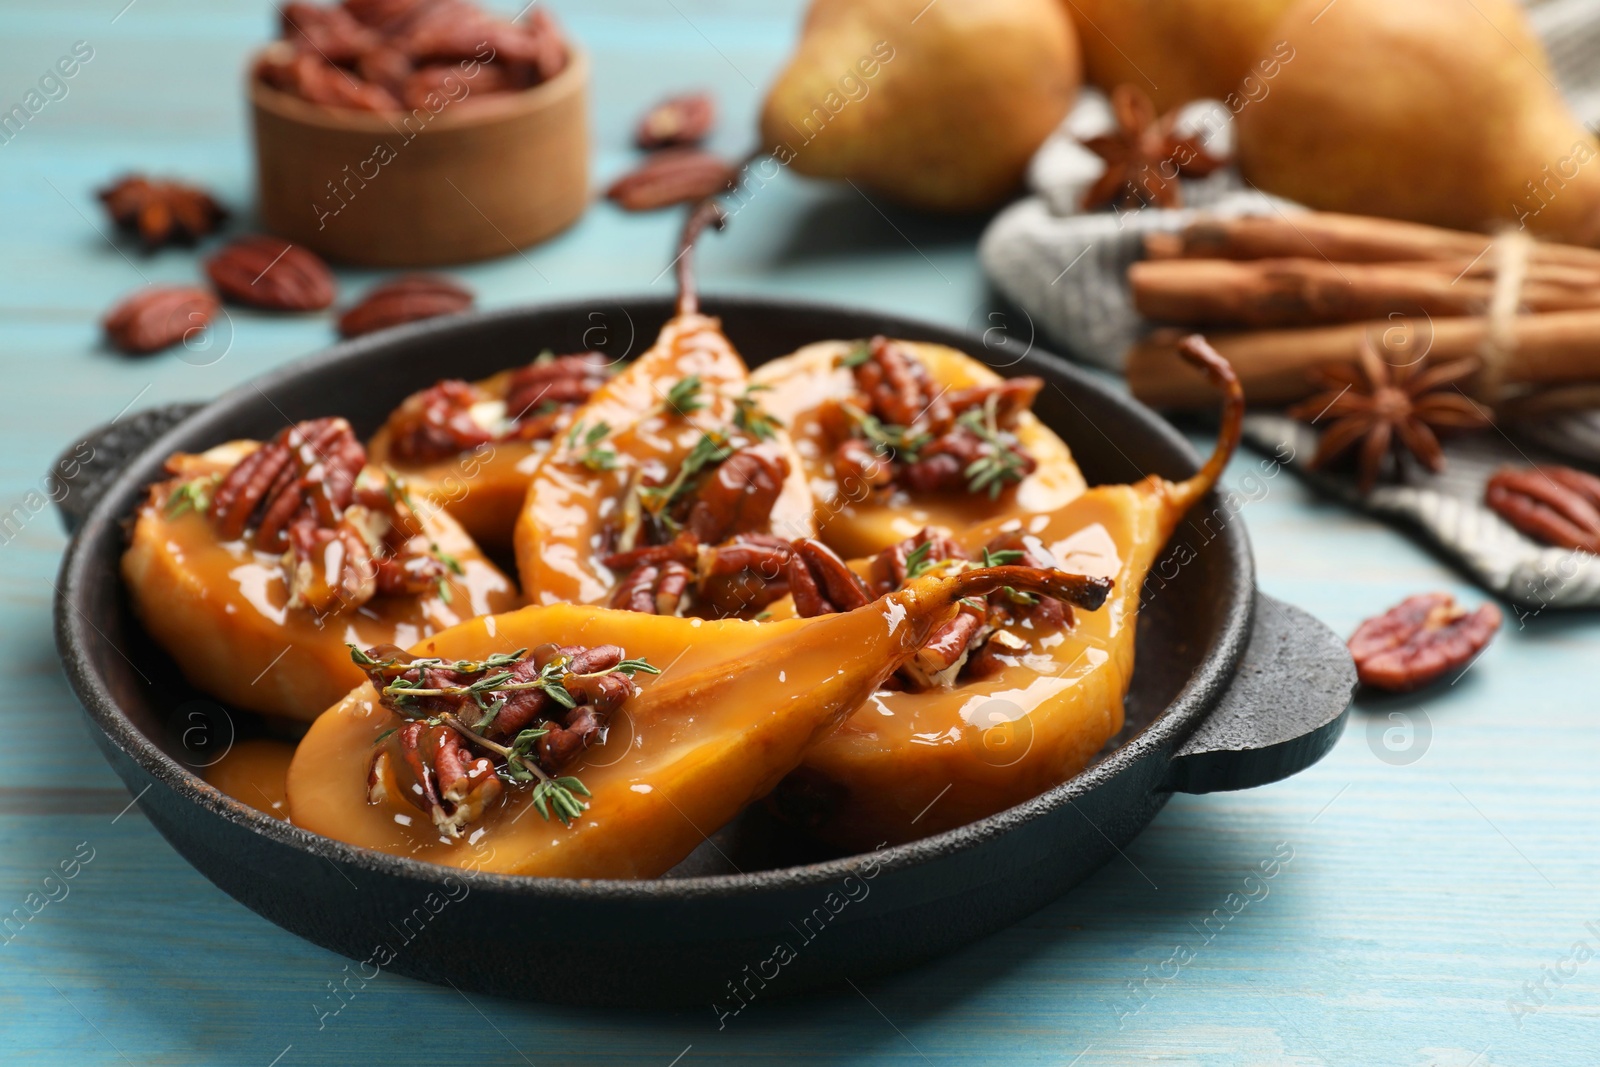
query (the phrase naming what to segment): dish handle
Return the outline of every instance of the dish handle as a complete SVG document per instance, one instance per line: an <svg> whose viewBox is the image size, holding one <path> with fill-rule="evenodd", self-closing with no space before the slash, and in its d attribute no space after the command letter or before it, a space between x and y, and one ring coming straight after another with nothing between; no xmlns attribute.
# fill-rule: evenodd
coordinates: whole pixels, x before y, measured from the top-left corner
<svg viewBox="0 0 1600 1067"><path fill-rule="evenodd" d="M1343 731L1356 683L1356 671L1343 641L1323 624L1302 610L1258 592L1251 637L1234 679L1212 711L1173 755L1162 788L1174 792L1201 793L1249 788L1281 780L1314 764L1330 751Z"/></svg>
<svg viewBox="0 0 1600 1067"><path fill-rule="evenodd" d="M169 404L123 415L86 433L73 445L64 450L51 469L51 479L64 487L64 493L55 499L62 524L69 535L73 535L125 465L150 444L204 405L190 402Z"/></svg>

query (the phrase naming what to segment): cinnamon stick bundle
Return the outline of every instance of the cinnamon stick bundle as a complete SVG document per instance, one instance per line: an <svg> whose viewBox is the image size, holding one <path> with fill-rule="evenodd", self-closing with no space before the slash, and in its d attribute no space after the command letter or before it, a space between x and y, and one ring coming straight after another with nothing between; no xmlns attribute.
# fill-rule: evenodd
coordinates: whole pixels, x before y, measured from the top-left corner
<svg viewBox="0 0 1600 1067"><path fill-rule="evenodd" d="M1483 256L1495 239L1486 235L1372 217L1310 211L1302 214L1199 219L1177 234L1150 234L1144 243L1148 259L1195 258L1244 260L1309 257L1344 263L1374 263L1450 259L1466 262ZM1565 265L1600 272L1600 249L1542 243L1534 244L1529 262Z"/></svg>
<svg viewBox="0 0 1600 1067"><path fill-rule="evenodd" d="M1320 365L1355 362L1363 334L1380 341L1396 324L1386 319L1341 325L1207 335L1208 339L1236 370L1252 405L1279 405L1299 400L1316 390L1307 373ZM1505 386L1545 386L1600 381L1600 309L1521 315L1508 321L1506 339L1514 356L1505 361L1499 381ZM1176 353L1181 331L1162 329L1130 349L1124 368L1133 395L1150 406L1172 409L1211 407L1216 403L1215 390ZM1395 361L1426 356L1434 362L1467 357L1482 358L1489 347L1490 319L1483 316L1432 319L1404 343L1378 344Z"/></svg>
<svg viewBox="0 0 1600 1067"><path fill-rule="evenodd" d="M1491 272L1451 260L1431 263L1337 263L1316 259L1271 259L1252 261L1221 259L1159 259L1133 263L1127 272L1135 308L1146 318L1163 322L1202 326L1282 327L1379 319L1392 313L1437 316L1461 316L1479 314L1488 307L1495 285ZM1559 266L1554 268L1532 267L1519 293L1521 306L1536 312L1600 307L1600 274Z"/></svg>

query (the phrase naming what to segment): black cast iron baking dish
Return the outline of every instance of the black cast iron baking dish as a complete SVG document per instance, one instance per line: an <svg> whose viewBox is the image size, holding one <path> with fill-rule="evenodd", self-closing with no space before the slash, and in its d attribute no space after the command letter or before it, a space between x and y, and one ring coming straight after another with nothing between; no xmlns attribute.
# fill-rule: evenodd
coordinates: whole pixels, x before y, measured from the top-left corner
<svg viewBox="0 0 1600 1067"><path fill-rule="evenodd" d="M117 569L126 517L173 450L196 451L227 439L270 436L291 420L340 413L366 437L405 394L442 377L477 378L526 360L543 348L642 352L670 313L667 300L643 298L522 308L419 323L337 346L189 411L125 420L96 440L97 460L69 500L80 521L61 568L55 618L59 651L100 746L156 828L192 864L230 895L289 931L367 965L487 993L590 1004L735 1004L733 989L760 989L764 997L866 977L924 960L1010 924L1076 884L1144 829L1174 791L1201 792L1255 786L1293 774L1325 755L1342 730L1355 675L1342 643L1314 618L1255 592L1251 554L1243 527L1215 495L1188 518L1145 589L1127 727L1083 774L1026 804L949 833L866 856L824 857L753 812L724 830L666 878L647 882L552 880L454 871L351 847L283 824L221 794L198 778L180 711L198 697L132 621ZM1091 483L1127 482L1152 471L1176 479L1197 469L1193 450L1157 416L1059 359L1034 349L1001 372L1037 374L1047 381L1035 411L1068 442ZM944 343L996 362L975 336L874 312L759 298L720 298L705 302L752 365L821 339L887 335ZM548 983L550 959L561 960L559 984Z"/></svg>

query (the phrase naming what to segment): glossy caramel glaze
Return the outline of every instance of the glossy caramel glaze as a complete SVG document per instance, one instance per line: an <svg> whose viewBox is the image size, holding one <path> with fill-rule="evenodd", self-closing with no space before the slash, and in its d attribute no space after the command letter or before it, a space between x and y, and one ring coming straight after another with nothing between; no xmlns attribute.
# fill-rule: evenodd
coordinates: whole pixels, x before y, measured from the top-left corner
<svg viewBox="0 0 1600 1067"><path fill-rule="evenodd" d="M519 517L515 537L517 565L528 602L602 604L611 596L617 577L598 558L607 552L607 531L618 522L629 481L649 466L672 473L707 430L729 428L735 411L734 402L750 385L748 370L713 318L688 314L669 321L654 346L596 392L574 415L575 427L592 428L604 423L612 432L600 445L616 454L615 470L592 470L581 462L580 451L560 442L536 469ZM770 531L788 540L812 535L812 501L803 464L782 430L776 439L789 455L790 473L771 513ZM702 378L705 407L687 417L666 411L663 401L673 385L694 374ZM762 393L759 398L764 407L772 394Z"/></svg>
<svg viewBox="0 0 1600 1067"><path fill-rule="evenodd" d="M550 446L550 440L512 440L488 442L448 458L420 464L398 463L390 453L390 433L387 425L380 428L367 445L370 463L392 469L404 477L414 494L442 505L480 545L493 549L510 548L513 529L535 467ZM488 398L484 421L491 423L504 416L504 399L513 371L503 371L472 384Z"/></svg>
<svg viewBox="0 0 1600 1067"><path fill-rule="evenodd" d="M854 709L955 610L957 596L927 580L851 613L762 624L666 617L565 604L539 607L468 621L414 647L416 655L474 659L549 642L585 645L615 644L663 669L659 676L637 675L638 690L612 718L607 738L562 772L578 776L592 793L588 810L567 827L532 810L529 786L510 786L463 838L448 838L402 797L369 803L366 782L376 743L403 720L379 704L371 684L360 686L318 718L298 748L288 776L288 800L294 825L357 845L452 866L531 875L600 878L648 878L663 874L797 764L804 750Z"/></svg>
<svg viewBox="0 0 1600 1067"><path fill-rule="evenodd" d="M448 593L378 597L356 609L319 618L313 611L287 608L288 593L279 556L254 549L246 541L218 542L210 519L194 510L168 515L168 496L183 478L227 469L254 445L234 442L197 457L174 457L182 477L155 486L137 513L121 567L136 613L146 630L165 648L197 689L239 708L308 721L365 678L351 661L345 643L409 645L472 616L508 610L520 602L514 587L448 514L419 502L425 533L445 552L459 560L463 574L446 576Z"/></svg>
<svg viewBox="0 0 1600 1067"><path fill-rule="evenodd" d="M296 747L288 742L266 739L239 741L216 763L204 769L205 780L225 794L265 813L284 820L288 819L286 788L287 772Z"/></svg>
<svg viewBox="0 0 1600 1067"><path fill-rule="evenodd" d="M751 379L772 389L762 394L767 408L785 421L804 465L815 502L819 536L846 559L868 556L913 535L928 525L959 531L995 519L1054 511L1084 491L1085 482L1064 442L1030 413L1021 414L1016 430L1018 440L1039 464L1033 473L995 499L980 493L912 493L900 487L872 494L859 485L841 485L833 473L832 454L835 443L817 416L825 401L845 399L856 393L852 372L838 362L858 342L830 341L810 345L756 369ZM915 342L899 342L914 351L936 383L951 390L1003 380L988 367L951 347Z"/></svg>

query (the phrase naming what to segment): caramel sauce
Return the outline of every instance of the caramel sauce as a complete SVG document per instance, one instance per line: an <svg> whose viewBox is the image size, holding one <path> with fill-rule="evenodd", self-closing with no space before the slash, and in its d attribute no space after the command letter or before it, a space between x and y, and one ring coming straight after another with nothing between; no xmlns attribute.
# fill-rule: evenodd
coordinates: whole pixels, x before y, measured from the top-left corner
<svg viewBox="0 0 1600 1067"><path fill-rule="evenodd" d="M256 739L236 742L218 762L205 769L204 776L207 782L229 796L276 818L288 820L286 774L295 751L295 745L283 741Z"/></svg>
<svg viewBox="0 0 1600 1067"><path fill-rule="evenodd" d="M552 443L548 440L530 441L513 440L491 442L446 458L419 464L400 463L392 457L388 426L380 428L367 445L371 463L395 470L404 477L414 493L429 498L448 510L477 542L494 549L510 547L512 532L534 470ZM506 370L472 384L487 396L503 402L515 370Z"/></svg>
<svg viewBox="0 0 1600 1067"><path fill-rule="evenodd" d="M871 493L836 481L831 460L835 442L818 417L826 401L847 398L855 393L853 374L838 361L855 343L831 341L814 344L758 368L752 380L772 388L761 396L767 407L787 424L805 468L816 506L816 517L822 538L845 558L867 557L930 526L959 531L993 519L1052 512L1083 492L1086 485L1065 443L1029 412L1019 417L1016 433L1021 444L1037 461L1037 470L994 500L985 493L912 493L897 486L885 493ZM944 346L901 341L913 350L939 386L952 390L1002 380L993 371L964 354Z"/></svg>
<svg viewBox="0 0 1600 1067"><path fill-rule="evenodd" d="M518 569L530 603L605 603L618 578L599 559L608 552L607 533L618 524L629 482L637 473L651 469L669 478L707 429L732 427L736 400L751 382L744 364L712 318L692 314L670 321L653 347L595 393L576 416L588 428L604 423L615 431L602 445L615 453L615 470L588 469L572 451L561 446L536 469L518 524L516 539ZM771 514L770 531L789 540L813 533L812 504L802 460L790 450L791 472ZM694 374L701 377L704 407L687 417L664 410L663 400L673 385ZM760 394L764 406L770 394Z"/></svg>
<svg viewBox="0 0 1600 1067"><path fill-rule="evenodd" d="M573 605L532 607L497 617L473 620L422 643L414 653L470 659L553 641L580 645L616 644L664 669L660 676L637 675L638 692L613 716L607 737L564 773L579 776L592 794L589 810L567 828L530 810L531 787L513 785L460 840L443 835L424 812L400 798L369 804L366 782L376 743L402 719L380 705L370 684L355 690L313 724L288 771L288 796L294 824L349 843L447 865L502 872L574 877L653 877L663 873L748 803L767 793L818 734L826 732L882 682L886 663L925 640L933 619L948 616L948 607L917 606L908 592L876 610L765 624L662 617Z"/></svg>
<svg viewBox="0 0 1600 1067"><path fill-rule="evenodd" d="M1043 792L1081 770L1123 723L1123 703L1133 669L1136 616L1143 579L1168 535L1170 504L1162 482L1151 479L1133 486L1118 485L1093 488L1052 514L995 519L957 534L956 540L973 555L1000 533L1017 530L1038 538L1066 570L1114 579L1115 587L1099 611L1074 610L1074 623L1064 632L1038 635L1021 626L1012 631L1032 646L993 676L920 692L880 691L807 755L802 766L849 787L851 801L814 830L823 838L847 848L863 848L925 836L992 814ZM775 619L793 611L787 599L772 608Z"/></svg>
<svg viewBox="0 0 1600 1067"><path fill-rule="evenodd" d="M167 498L177 481L154 488L151 499L139 509L122 568L137 613L148 632L173 656L190 682L203 691L241 708L309 720L365 679L351 659L345 643L409 645L472 616L507 611L520 602L512 583L486 559L457 523L440 511L422 516L428 536L461 564L463 575L447 574L448 597L436 591L421 595L377 597L357 609L319 618L313 611L288 608L288 590L278 555L257 551L245 541L219 542L208 518L192 510L176 516L166 515Z"/></svg>

